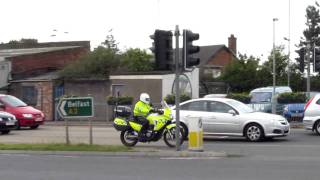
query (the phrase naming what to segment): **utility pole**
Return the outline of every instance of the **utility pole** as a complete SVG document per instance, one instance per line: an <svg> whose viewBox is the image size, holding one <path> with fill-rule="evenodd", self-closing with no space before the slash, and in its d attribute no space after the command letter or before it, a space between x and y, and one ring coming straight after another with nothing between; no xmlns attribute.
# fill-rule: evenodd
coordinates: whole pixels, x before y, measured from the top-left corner
<svg viewBox="0 0 320 180"><path fill-rule="evenodd" d="M277 18L273 18L273 52L272 50L273 54L273 89L271 102L272 104L271 103L272 109L272 113L275 114L276 114L276 101L275 97L276 98L275 94L276 82L276 69L275 52L275 21L279 21L278 20Z"/></svg>
<svg viewBox="0 0 320 180"><path fill-rule="evenodd" d="M307 98L310 99L310 41L307 45Z"/></svg>
<svg viewBox="0 0 320 180"><path fill-rule="evenodd" d="M176 90L175 88L176 94L175 98L176 110L176 135L175 133L176 139L176 151L180 151L180 114L179 115L180 107L180 89L179 84L180 84L179 80L180 74L179 48L179 38L180 34L178 25L176 25L175 32L174 34L176 39L175 60L175 84Z"/></svg>

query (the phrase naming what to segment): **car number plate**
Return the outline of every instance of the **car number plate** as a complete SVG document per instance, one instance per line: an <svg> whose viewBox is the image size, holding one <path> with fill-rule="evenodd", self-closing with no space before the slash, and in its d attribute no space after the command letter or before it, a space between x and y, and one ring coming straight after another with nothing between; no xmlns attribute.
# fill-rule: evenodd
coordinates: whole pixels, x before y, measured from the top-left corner
<svg viewBox="0 0 320 180"><path fill-rule="evenodd" d="M303 113L294 113L290 116L295 117L302 117L303 115Z"/></svg>
<svg viewBox="0 0 320 180"><path fill-rule="evenodd" d="M43 121L42 118L36 118L35 121Z"/></svg>
<svg viewBox="0 0 320 180"><path fill-rule="evenodd" d="M13 122L6 122L6 125L15 125L15 123Z"/></svg>

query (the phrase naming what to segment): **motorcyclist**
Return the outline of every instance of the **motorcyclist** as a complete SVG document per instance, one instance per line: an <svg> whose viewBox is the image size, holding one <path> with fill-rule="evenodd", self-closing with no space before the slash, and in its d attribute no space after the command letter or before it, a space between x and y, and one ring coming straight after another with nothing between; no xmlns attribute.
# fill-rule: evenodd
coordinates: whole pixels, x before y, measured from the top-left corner
<svg viewBox="0 0 320 180"><path fill-rule="evenodd" d="M145 134L149 125L149 122L146 117L151 113L155 110L154 109L151 105L150 100L150 96L146 93L141 93L140 96L140 100L135 104L134 111L134 119L142 124L142 127L138 135L139 139L142 140L146 139Z"/></svg>

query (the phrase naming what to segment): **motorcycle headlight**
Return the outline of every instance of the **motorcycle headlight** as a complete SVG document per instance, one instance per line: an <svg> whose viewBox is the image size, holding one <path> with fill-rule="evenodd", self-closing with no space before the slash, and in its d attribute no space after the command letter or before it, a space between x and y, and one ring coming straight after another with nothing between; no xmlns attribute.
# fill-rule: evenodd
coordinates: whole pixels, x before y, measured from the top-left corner
<svg viewBox="0 0 320 180"><path fill-rule="evenodd" d="M31 114L23 114L21 115L25 118L33 118L33 115Z"/></svg>
<svg viewBox="0 0 320 180"><path fill-rule="evenodd" d="M0 116L0 122L3 121L3 120Z"/></svg>

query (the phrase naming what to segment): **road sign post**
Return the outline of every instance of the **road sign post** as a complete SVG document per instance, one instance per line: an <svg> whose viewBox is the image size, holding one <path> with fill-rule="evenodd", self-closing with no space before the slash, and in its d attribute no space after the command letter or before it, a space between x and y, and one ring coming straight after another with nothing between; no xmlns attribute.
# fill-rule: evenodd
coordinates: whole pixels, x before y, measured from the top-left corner
<svg viewBox="0 0 320 180"><path fill-rule="evenodd" d="M57 106L58 112L63 119L65 119L66 133L66 143L70 145L69 136L69 129L68 118L86 118L90 118L89 120L89 137L90 145L92 145L92 124L91 119L90 117L94 117L93 106L93 98L91 97L73 97L71 98L62 98Z"/></svg>

